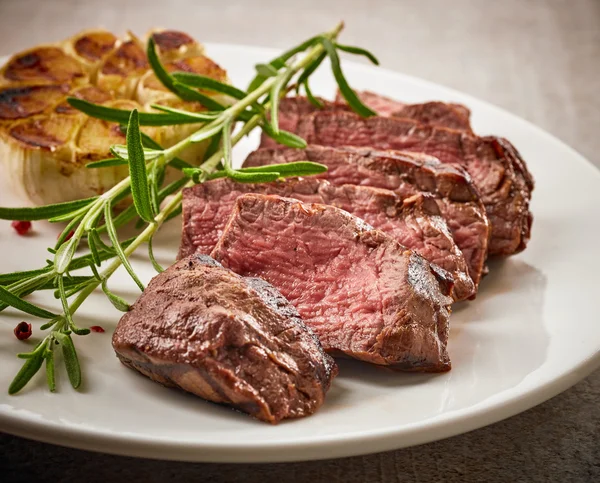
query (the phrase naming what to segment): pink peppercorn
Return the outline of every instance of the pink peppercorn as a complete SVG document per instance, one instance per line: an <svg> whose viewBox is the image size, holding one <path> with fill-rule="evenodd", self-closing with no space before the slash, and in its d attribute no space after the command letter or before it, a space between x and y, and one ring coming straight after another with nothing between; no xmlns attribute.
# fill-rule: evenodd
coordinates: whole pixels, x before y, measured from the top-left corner
<svg viewBox="0 0 600 483"><path fill-rule="evenodd" d="M24 236L25 235L31 230L32 224L30 221L12 221L11 226L20 236Z"/></svg>

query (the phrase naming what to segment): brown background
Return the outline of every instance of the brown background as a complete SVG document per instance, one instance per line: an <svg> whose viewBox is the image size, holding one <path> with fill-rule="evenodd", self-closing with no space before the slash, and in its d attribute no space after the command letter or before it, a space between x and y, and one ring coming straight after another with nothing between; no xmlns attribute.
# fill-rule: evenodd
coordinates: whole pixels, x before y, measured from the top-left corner
<svg viewBox="0 0 600 483"><path fill-rule="evenodd" d="M120 33L129 28L140 34L155 25L188 31L203 41L286 47L318 31L329 28L342 18L347 23L343 41L364 46L376 52L384 66L462 90L505 108L537 124L581 152L600 167L600 1L594 0L451 0L400 1L306 0L291 3L285 0L232 1L120 0L0 0L0 55L65 37L85 27L103 26ZM566 392L538 407L503 422L463 435L423 446L369 456L318 462L269 465L190 464L142 460L89 453L37 443L0 434L0 478L4 481L148 481L333 482L430 482L528 481L585 482L600 481L600 371Z"/></svg>

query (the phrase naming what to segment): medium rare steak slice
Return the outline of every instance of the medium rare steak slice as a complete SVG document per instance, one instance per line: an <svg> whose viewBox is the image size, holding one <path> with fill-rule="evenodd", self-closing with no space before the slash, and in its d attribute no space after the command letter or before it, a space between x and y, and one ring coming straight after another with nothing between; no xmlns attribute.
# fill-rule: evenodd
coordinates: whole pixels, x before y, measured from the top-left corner
<svg viewBox="0 0 600 483"><path fill-rule="evenodd" d="M453 130L426 126L407 119L378 117L363 118L350 112L318 112L300 117L296 132L309 143L333 146L371 146L375 148L419 152L434 156L444 163L453 163L463 165L472 178L485 205L492 227L492 234L488 253L496 255L510 255L524 249L530 236L532 216L529 210L529 203L533 186L533 180L518 152L507 140L491 136L480 137Z"/></svg>
<svg viewBox="0 0 600 483"><path fill-rule="evenodd" d="M260 166L268 164L307 160L317 162L328 166L328 171L320 176L337 185L351 184L372 186L392 190L403 198L419 193L430 193L435 196L443 216L452 233L456 244L463 254L468 266L470 275L475 285L479 284L484 266L490 233L490 228L485 209L467 173L459 166L444 165L432 157L420 154L389 151L380 151L369 148L341 147L327 147L311 145L304 149L260 149L250 154L243 166ZM457 296L462 299L460 283L455 288L458 292Z"/></svg>
<svg viewBox="0 0 600 483"><path fill-rule="evenodd" d="M235 209L221 238L212 255L227 267L243 275L259 276L273 284L298 310L306 324L316 332L325 350L333 354L343 355L377 364L391 366L401 370L437 372L450 370L450 361L446 349L451 298L447 296L451 285L445 272L382 232L374 229L355 216L332 206L303 203L297 200L272 195L246 194L237 199Z"/></svg>
<svg viewBox="0 0 600 483"><path fill-rule="evenodd" d="M470 111L464 105L444 103L436 101L418 104L405 104L371 92L366 91L357 93L362 101L381 116L389 116L410 118L427 125L438 126L471 132L470 121ZM344 99L338 94L337 101L333 102L318 98L323 103L323 108L318 108L305 97L300 96L283 98L280 102L279 111L279 124L281 129L291 132L296 132L300 117L311 113L323 111L342 111L351 112L351 108L346 103ZM264 133L261 138L261 147L282 147Z"/></svg>
<svg viewBox="0 0 600 483"><path fill-rule="evenodd" d="M452 275L455 283L453 295L455 300L463 300L473 295L475 291L474 283L468 273L468 268L463 255L456 245L433 196L419 193L403 199L391 191L369 187L352 185L336 186L324 180L311 178L272 183L256 184L238 183L224 178L206 182L185 190L183 197L183 228L179 259L196 252L209 254L217 243L230 216L237 198L244 193L274 194L307 202L333 205L359 217L376 228L390 235L406 247L414 250L428 260L442 267Z"/></svg>
<svg viewBox="0 0 600 483"><path fill-rule="evenodd" d="M276 423L285 418L295 418L313 414L323 403L325 395L337 370L335 363L323 350L316 336L301 320L296 309L272 286L263 280L240 277L205 255L195 255L179 262L154 278L138 300L119 322L113 336L113 346L120 360L126 365L164 385L178 387L210 401L230 405L263 421Z"/></svg>
<svg viewBox="0 0 600 483"><path fill-rule="evenodd" d="M423 124L434 126L444 127L461 131L472 132L470 121L470 110L465 105L436 101L413 104L406 104L378 94L368 91L356 92L362 102L380 115L386 117L396 117L413 119ZM336 102L344 102L343 98L338 91L336 98Z"/></svg>

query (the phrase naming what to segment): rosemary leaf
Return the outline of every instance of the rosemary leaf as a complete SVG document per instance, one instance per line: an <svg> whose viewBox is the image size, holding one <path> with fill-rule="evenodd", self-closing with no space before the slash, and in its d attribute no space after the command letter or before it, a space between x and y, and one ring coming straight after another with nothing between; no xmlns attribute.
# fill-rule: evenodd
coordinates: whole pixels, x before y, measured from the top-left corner
<svg viewBox="0 0 600 483"><path fill-rule="evenodd" d="M50 267L45 267L45 268L34 270L13 272L5 274L0 274L0 286L8 284L26 279L32 278L36 276L48 273L53 269Z"/></svg>
<svg viewBox="0 0 600 483"><path fill-rule="evenodd" d="M95 238L92 234L92 232L91 231L88 235L87 240L88 246L90 249L91 254L93 262L93 265L101 266L101 262L98 249ZM94 230L94 231L95 232L97 237L97 231Z"/></svg>
<svg viewBox="0 0 600 483"><path fill-rule="evenodd" d="M184 100L189 101L199 102L210 110L223 110L224 107L209 97L194 90L181 83L176 81L172 75L164 68L157 54L154 39L150 38L147 48L147 55L150 65L156 76L164 86Z"/></svg>
<svg viewBox="0 0 600 483"><path fill-rule="evenodd" d="M147 48L147 57L150 65L156 76L161 83L170 90L176 94L178 93L174 86L172 77L166 70L162 64L157 54L156 49L156 45L152 35L148 41Z"/></svg>
<svg viewBox="0 0 600 483"><path fill-rule="evenodd" d="M161 111L173 114L184 115L191 118L195 118L199 122L203 122L212 121L218 117L218 114L213 114L199 113L187 111L158 104L151 104L151 108Z"/></svg>
<svg viewBox="0 0 600 483"><path fill-rule="evenodd" d="M233 159L232 158L232 143L231 138L232 124L232 120L227 120L223 125L221 136L222 136L223 165L226 173L230 176L234 174L235 172L232 166Z"/></svg>
<svg viewBox="0 0 600 483"><path fill-rule="evenodd" d="M305 140L299 136L293 133L283 130L279 130L279 132L275 132L272 127L270 123L264 121L262 125L264 133L274 140L278 143L289 147L303 149L307 147L307 144Z"/></svg>
<svg viewBox="0 0 600 483"><path fill-rule="evenodd" d="M137 217L137 212L134 205L130 205L116 216L113 221L115 228L118 228L128 223ZM102 232L106 231L106 225L101 225L103 226L98 227L98 232Z"/></svg>
<svg viewBox="0 0 600 483"><path fill-rule="evenodd" d="M89 205L99 197L90 198L73 201L34 207L8 208L0 207L0 219L9 220L26 221L47 220L57 216L69 214L76 210L80 209Z"/></svg>
<svg viewBox="0 0 600 483"><path fill-rule="evenodd" d="M164 272L164 268L156 261L153 251L153 236L151 236L148 241L148 248L149 258L154 268L157 272L157 273L161 273Z"/></svg>
<svg viewBox="0 0 600 483"><path fill-rule="evenodd" d="M48 387L51 392L56 392L55 368L53 348L52 339L46 348L45 355L45 359L46 375L47 383Z"/></svg>
<svg viewBox="0 0 600 483"><path fill-rule="evenodd" d="M374 116L376 113L362 103L356 94L349 85L341 69L339 57L332 41L325 37L321 37L321 41L330 59L332 71L335 78L338 84L339 89L345 99L352 109L358 114L364 117Z"/></svg>
<svg viewBox="0 0 600 483"><path fill-rule="evenodd" d="M309 39L296 46L270 61L269 64L272 68L281 69L285 64L285 62L297 54L306 50L310 47L316 44L320 37L316 36ZM248 92L252 92L261 86L269 76L265 76L258 72L256 77L251 81L247 90Z"/></svg>
<svg viewBox="0 0 600 483"><path fill-rule="evenodd" d="M297 161L293 162L280 164L273 164L265 166L255 167L249 167L240 169L241 172L250 173L255 173L273 171L278 171L281 177L296 177L320 174L326 172L328 168L323 164L307 161Z"/></svg>
<svg viewBox="0 0 600 483"><path fill-rule="evenodd" d="M68 329L78 335L86 335L90 333L90 330L86 328L80 328L75 325L72 316L72 312L69 306L67 298L68 297L65 288L64 276L57 276L57 282L59 297L61 301L63 308L63 314L68 326Z"/></svg>
<svg viewBox="0 0 600 483"><path fill-rule="evenodd" d="M259 75L266 78L270 77L274 77L278 75L278 69L273 66L274 65L268 64L260 63L255 65L255 69L258 75Z"/></svg>
<svg viewBox="0 0 600 483"><path fill-rule="evenodd" d="M171 75L176 81L189 87L214 91L230 96L237 99L242 99L246 97L248 93L228 84L221 82L209 77L193 73L185 72L176 72Z"/></svg>
<svg viewBox="0 0 600 483"><path fill-rule="evenodd" d="M309 82L307 78L302 84L305 90L307 98L310 102L318 108L322 108L323 104L319 99L314 96L309 86Z"/></svg>
<svg viewBox="0 0 600 483"><path fill-rule="evenodd" d="M130 110L120 109L99 105L80 99L69 97L68 101L70 105L91 117L101 119L106 121L127 124L131 114ZM198 119L194 116L189 114L151 113L143 112L139 114L139 122L141 126L162 126L177 125L197 123Z"/></svg>
<svg viewBox="0 0 600 483"><path fill-rule="evenodd" d="M56 252L54 259L54 267L57 274L62 275L70 268L70 264L73 258L76 249L79 241L75 236L69 240L61 245Z"/></svg>
<svg viewBox="0 0 600 483"><path fill-rule="evenodd" d="M63 230L57 239L54 249L55 250L54 255L56 252L72 233L75 227L82 219L84 215L80 215L72 219Z"/></svg>
<svg viewBox="0 0 600 483"><path fill-rule="evenodd" d="M277 180L282 177L279 172L270 172L248 173L241 171L235 171L227 176L238 182L243 183L269 183Z"/></svg>
<svg viewBox="0 0 600 483"><path fill-rule="evenodd" d="M107 231L113 245L115 251L121 262L131 277L142 291L144 290L144 286L135 273L129 261L126 256L120 243L119 242L115 227L112 221L112 211L108 203L105 207L105 216Z"/></svg>
<svg viewBox="0 0 600 483"><path fill-rule="evenodd" d="M274 133L279 134L279 104L281 96L285 94L285 88L295 73L292 69L288 69L288 71L278 79L273 86L270 94L271 108L271 127Z"/></svg>
<svg viewBox="0 0 600 483"><path fill-rule="evenodd" d="M106 159L88 163L85 167L89 169L95 169L108 167L121 166L128 164L126 160L121 158L110 158Z"/></svg>
<svg viewBox="0 0 600 483"><path fill-rule="evenodd" d="M28 314L44 319L52 319L59 316L55 314L24 300L12 293L4 287L0 285L0 300L9 306Z"/></svg>
<svg viewBox="0 0 600 483"><path fill-rule="evenodd" d="M139 119L138 112L135 108L131 114L127 131L127 149L131 182L131 189L134 203L137 212L142 219L148 223L153 223L155 214L151 204L148 182L148 177L143 147L139 130Z"/></svg>
<svg viewBox="0 0 600 483"><path fill-rule="evenodd" d="M128 149L126 145L112 145L110 148L111 153L123 160L129 161ZM141 148L145 161L148 161L156 159L165 153L161 150L157 150L146 148Z"/></svg>
<svg viewBox="0 0 600 483"><path fill-rule="evenodd" d="M68 334L61 332L54 331L52 334L60 343L66 370L71 384L74 389L78 389L81 384L81 370L76 350L73 343L71 336Z"/></svg>
<svg viewBox="0 0 600 483"><path fill-rule="evenodd" d="M11 395L18 393L32 378L40 369L44 360L44 351L38 348L25 362L9 386L8 393Z"/></svg>
<svg viewBox="0 0 600 483"><path fill-rule="evenodd" d="M188 87L180 82L174 81L174 84L177 90L177 95L184 100L188 101L197 102L199 103L208 109L214 111L221 111L225 109L225 107L217 101L208 96Z"/></svg>
<svg viewBox="0 0 600 483"><path fill-rule="evenodd" d="M108 288L106 278L102 283L102 289L105 294L114 307L118 310L124 312L128 312L130 309L130 305L122 298L111 292Z"/></svg>
<svg viewBox="0 0 600 483"><path fill-rule="evenodd" d="M316 71L323 61L327 56L326 52L323 52L310 64L304 69L300 75L297 80L297 85L298 87L306 82L310 76Z"/></svg>
<svg viewBox="0 0 600 483"><path fill-rule="evenodd" d="M59 318L56 318L45 323L40 326L40 330L46 330L50 328L55 325L59 320Z"/></svg>
<svg viewBox="0 0 600 483"><path fill-rule="evenodd" d="M379 65L379 60L372 53L365 49L359 47L344 45L335 42L335 47L339 50L347 52L356 55L360 55L365 57L371 61L374 65Z"/></svg>

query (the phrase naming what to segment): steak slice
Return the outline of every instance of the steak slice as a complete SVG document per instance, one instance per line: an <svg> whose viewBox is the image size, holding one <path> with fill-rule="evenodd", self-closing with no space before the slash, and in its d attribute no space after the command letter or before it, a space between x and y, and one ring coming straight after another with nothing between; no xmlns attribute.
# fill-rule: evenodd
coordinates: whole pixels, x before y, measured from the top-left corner
<svg viewBox="0 0 600 483"><path fill-rule="evenodd" d="M206 255L195 255L179 262L154 278L138 300L119 322L112 338L113 347L122 363L164 385L178 387L210 401L230 405L263 421L276 423L285 418L296 418L313 414L323 403L325 395L337 370L335 363L323 350L316 336L301 320L296 309L272 286L263 280L240 277Z"/></svg>
<svg viewBox="0 0 600 483"><path fill-rule="evenodd" d="M471 133L469 109L462 105L440 102L436 101L418 104L405 104L368 91L358 92L361 101L382 116L388 116L410 118L427 125L446 127ZM282 98L279 107L279 124L281 129L295 133L300 118L305 115L322 111L329 112L333 111L352 112L350 108L342 97L338 94L336 101L332 102L321 98L322 108L318 108L305 97L299 96ZM261 138L261 147L282 147L264 133Z"/></svg>
<svg viewBox="0 0 600 483"><path fill-rule="evenodd" d="M233 209L236 198L245 193L273 194L296 199L304 202L330 204L357 216L376 228L388 234L408 248L412 249L431 262L437 264L452 275L455 283L453 295L455 300L463 300L475 294L475 286L468 272L468 268L462 252L458 249L433 197L428 194L416 194L403 200L392 191L363 186L350 185L336 186L324 180L311 178L260 184L237 183L229 179L222 178L206 182L183 191L183 227L179 258L183 258L196 252L210 254L220 237Z"/></svg>
<svg viewBox="0 0 600 483"><path fill-rule="evenodd" d="M310 144L337 146L371 146L375 148L419 152L434 156L444 163L453 163L463 165L473 180L485 205L492 227L492 233L488 253L495 255L510 255L524 249L530 236L532 216L529 210L529 203L533 186L533 180L518 152L507 140L491 136L480 137L449 129L427 126L408 119L377 117L364 118L349 112L318 112L300 117L296 132Z"/></svg>
<svg viewBox="0 0 600 483"><path fill-rule="evenodd" d="M423 124L448 128L472 133L472 129L470 123L470 111L466 106L459 104L436 101L413 104L406 104L378 94L368 91L356 92L362 102L376 112L379 116L390 117L396 117L413 119ZM336 97L336 102L345 102L339 91Z"/></svg>
<svg viewBox="0 0 600 483"><path fill-rule="evenodd" d="M237 198L235 209L222 236L212 255L227 267L243 275L259 276L273 284L297 308L307 325L316 332L325 350L331 353L409 371L440 372L450 370L450 361L446 349L451 298L447 296L451 283L445 272L382 232L374 229L358 218L333 206L303 203L297 200L271 195L247 194Z"/></svg>
<svg viewBox="0 0 600 483"><path fill-rule="evenodd" d="M319 176L337 185L351 184L372 186L394 191L403 199L418 193L429 193L436 197L441 212L452 233L456 244L463 254L467 264L469 273L476 287L480 281L487 253L490 228L485 209L466 171L459 166L444 165L432 157L420 154L389 151L380 151L369 148L341 147L327 147L311 145L304 149L260 149L250 154L244 163L246 167L305 160L318 162L327 166L329 170ZM460 281L455 288L459 300L467 294L461 292Z"/></svg>

